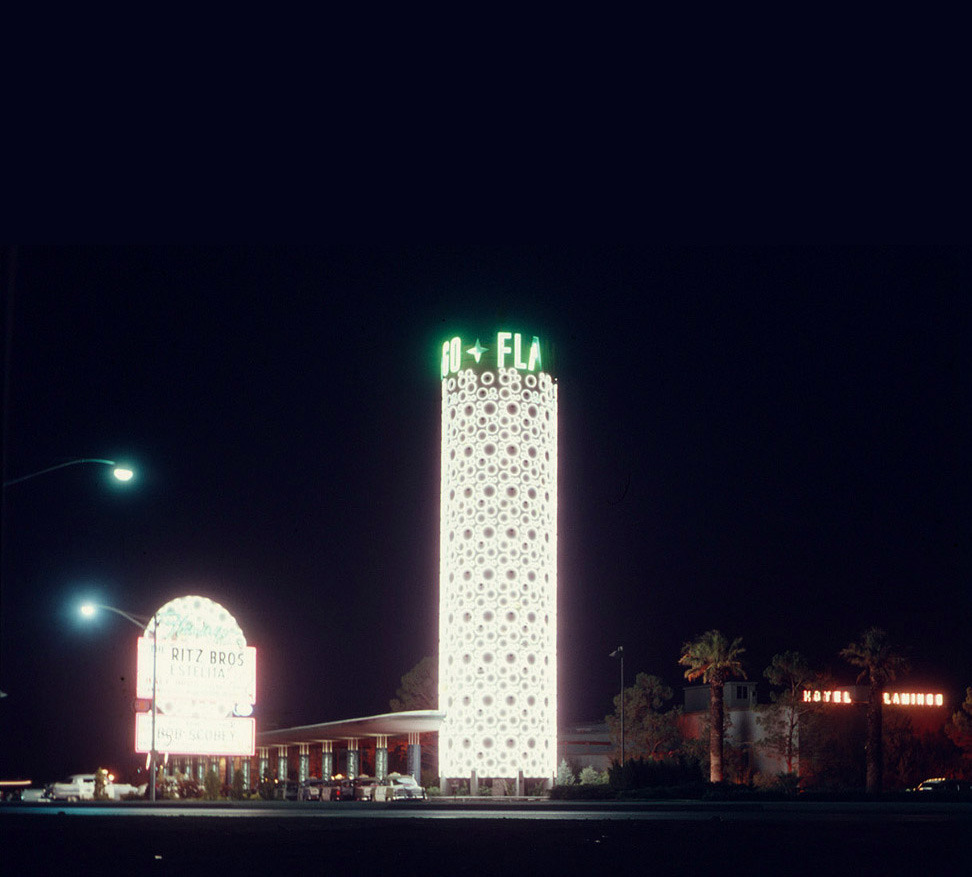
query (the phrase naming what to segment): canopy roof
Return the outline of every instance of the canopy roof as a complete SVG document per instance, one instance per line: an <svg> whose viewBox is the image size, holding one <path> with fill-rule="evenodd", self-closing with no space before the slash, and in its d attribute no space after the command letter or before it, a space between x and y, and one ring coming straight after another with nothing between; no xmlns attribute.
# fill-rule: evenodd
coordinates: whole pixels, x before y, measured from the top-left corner
<svg viewBox="0 0 972 877"><path fill-rule="evenodd" d="M433 710L413 710L295 727L261 732L257 736L257 745L285 745L326 741L337 741L346 739L384 735L404 735L411 733L438 731L446 713Z"/></svg>

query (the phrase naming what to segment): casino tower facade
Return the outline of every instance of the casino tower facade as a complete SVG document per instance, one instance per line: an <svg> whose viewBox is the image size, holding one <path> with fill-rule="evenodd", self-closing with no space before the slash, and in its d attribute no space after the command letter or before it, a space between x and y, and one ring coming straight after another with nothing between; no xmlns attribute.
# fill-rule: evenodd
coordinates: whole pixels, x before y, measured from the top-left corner
<svg viewBox="0 0 972 877"><path fill-rule="evenodd" d="M513 779L520 790L525 779L551 780L556 772L557 716L557 383L544 367L544 347L537 336L501 330L485 338L453 336L441 346L441 466L439 648L439 709L446 713L439 735L439 774L444 782L468 779L475 788L483 778Z"/></svg>

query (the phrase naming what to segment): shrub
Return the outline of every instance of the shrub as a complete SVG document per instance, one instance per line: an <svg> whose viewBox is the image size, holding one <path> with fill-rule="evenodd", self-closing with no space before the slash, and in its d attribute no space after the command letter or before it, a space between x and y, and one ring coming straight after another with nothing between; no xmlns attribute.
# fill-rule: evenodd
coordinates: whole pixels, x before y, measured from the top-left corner
<svg viewBox="0 0 972 877"><path fill-rule="evenodd" d="M579 780L582 785L596 785L607 784L609 781L607 772L601 772L589 765L582 769L579 776Z"/></svg>
<svg viewBox="0 0 972 877"><path fill-rule="evenodd" d="M658 760L632 759L625 762L623 766L613 761L608 775L610 784L614 789L624 790L674 786L696 783L702 779L699 763L695 758L680 756L676 758Z"/></svg>
<svg viewBox="0 0 972 877"><path fill-rule="evenodd" d="M107 800L109 797L107 789L108 777L108 771L103 768L99 768L95 774L95 779L94 798L97 800Z"/></svg>
<svg viewBox="0 0 972 877"><path fill-rule="evenodd" d="M243 800L246 796L244 785L244 779L242 771L235 771L229 791L229 797L235 800Z"/></svg>
<svg viewBox="0 0 972 877"><path fill-rule="evenodd" d="M189 775L179 777L178 784L178 797L182 799L197 799L202 797L203 792L197 779Z"/></svg>
<svg viewBox="0 0 972 877"><path fill-rule="evenodd" d="M556 785L561 786L569 786L575 784L575 776L566 759L563 759L558 767L556 779Z"/></svg>
<svg viewBox="0 0 972 877"><path fill-rule="evenodd" d="M215 770L210 768L205 775L204 784L205 789L204 796L206 800L217 800L219 796L220 786L220 782Z"/></svg>

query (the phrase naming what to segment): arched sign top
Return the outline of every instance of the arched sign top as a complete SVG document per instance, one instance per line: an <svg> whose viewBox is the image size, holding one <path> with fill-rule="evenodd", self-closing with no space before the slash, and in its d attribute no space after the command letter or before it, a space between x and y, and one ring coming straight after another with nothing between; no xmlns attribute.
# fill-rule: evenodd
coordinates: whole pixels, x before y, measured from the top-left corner
<svg viewBox="0 0 972 877"><path fill-rule="evenodd" d="M208 645L218 645L228 647L246 647L246 639L236 620L222 605L202 596L190 595L171 600L157 611L158 639L187 644L204 642ZM154 635L154 624L150 623L145 631L147 636Z"/></svg>
<svg viewBox="0 0 972 877"><path fill-rule="evenodd" d="M468 368L478 370L495 370L514 369L518 371L538 373L544 370L544 348L538 336L514 331L500 330L494 334L466 338L457 335L443 341L440 351L440 376L444 379Z"/></svg>

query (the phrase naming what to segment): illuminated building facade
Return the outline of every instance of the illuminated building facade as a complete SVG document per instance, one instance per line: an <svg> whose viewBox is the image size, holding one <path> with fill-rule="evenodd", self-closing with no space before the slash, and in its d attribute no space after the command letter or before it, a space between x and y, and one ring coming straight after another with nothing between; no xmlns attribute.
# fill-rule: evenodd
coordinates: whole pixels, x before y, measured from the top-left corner
<svg viewBox="0 0 972 877"><path fill-rule="evenodd" d="M501 331L484 339L454 336L441 347L441 472L439 646L439 709L446 714L439 734L439 773L443 780L469 778L474 786L483 778L552 778L556 772L557 738L557 385L544 366L543 348L537 336Z"/></svg>

